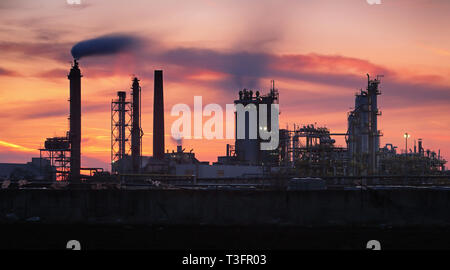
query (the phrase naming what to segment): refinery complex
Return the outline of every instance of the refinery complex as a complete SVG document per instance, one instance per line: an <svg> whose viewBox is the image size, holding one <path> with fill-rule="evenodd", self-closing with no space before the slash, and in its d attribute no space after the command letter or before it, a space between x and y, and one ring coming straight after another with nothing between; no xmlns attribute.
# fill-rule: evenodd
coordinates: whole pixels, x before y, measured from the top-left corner
<svg viewBox="0 0 450 270"><path fill-rule="evenodd" d="M348 239L362 239L355 242L355 249L367 241L365 234L354 238L355 230L385 232L387 228L430 228L434 232L440 228L448 228L450 221L448 211L450 176L440 152L426 149L426 140L419 139L408 151L401 152L392 144L380 145L378 98L380 97L380 76L372 78L367 74L367 86L356 94L354 108L348 114L348 128L346 133L334 133L328 129L314 124L296 125L291 128L279 129L279 146L271 150L261 150L261 144L268 141L259 135L254 140L247 136L251 125L257 123L257 128L271 130L277 123L272 120L262 127L260 121L247 121L266 117L273 110L261 110L260 105L278 104L280 94L273 81L268 91L244 89L236 91L236 99L229 102L239 107L257 104L256 116L245 113L245 137L238 136L238 111L235 116L235 143L224 145L226 155L217 157L217 162L202 162L196 158L194 150L186 151L179 139L176 150L166 150L164 138L164 91L162 70L154 70L153 131L153 156L142 156L142 139L145 135L141 125L141 108L148 104L142 104L140 79L134 76L129 84L131 91L119 91L111 101L111 172L100 168L85 168L81 166L83 129L81 123L82 74L78 61L74 60L68 75L70 83L70 129L65 136L46 138L40 156L25 164L0 164L1 181L0 220L11 239L4 243L36 242L35 246L61 248L58 240L53 244L41 239L42 235L60 236L55 232L64 231L66 239L73 239L74 231L87 232L96 231L80 241L90 248L117 248L121 246L116 240L136 246L143 239L152 239L142 244L147 248L181 248L225 246L236 249L248 247L257 248L294 248L314 246L309 239L312 228L319 230L317 240L326 239L326 247L330 239L321 230L333 232L348 231L349 234L336 233L332 235ZM345 137L346 147L335 146L337 136ZM23 232L50 231L27 237ZM347 248L345 241L339 241L338 248ZM129 230L135 225L144 230ZM403 234L392 233L396 240Z"/></svg>
<svg viewBox="0 0 450 270"><path fill-rule="evenodd" d="M348 113L348 125L346 133L334 133L327 128L314 125L294 125L292 129L279 129L279 148L272 150L260 150L262 140L258 134L257 139L250 139L248 135L243 139L236 139L234 145L226 144L226 156L217 156L217 161L213 163L198 161L193 150L186 151L179 142L176 150L165 151L164 130L164 109L163 70L154 70L153 139L153 156L142 156L142 137L144 133L141 127L141 90L140 81L136 76L132 79L130 93L119 91L116 98L111 101L111 173L101 168L81 168L81 140L82 136L81 113L82 75L78 61L74 60L68 76L70 88L70 129L65 136L47 138L38 158L34 158L33 162L23 165L21 171L23 175L13 173L14 166L10 165L9 174L3 173L3 179L20 178L27 180L36 180L67 181L71 183L81 183L94 180L101 181L115 181L122 183L138 180L177 180L179 184L188 181L231 179L236 180L281 179L302 178L307 177L333 179L351 179L356 178L393 180L403 177L426 179L446 176L445 161L440 153L425 148L424 140L420 139L406 152L399 152L397 147L389 143L380 146L381 131L377 129L381 113L378 108L380 92L381 75L372 78L367 73L367 86L355 95L354 109ZM258 105L263 104L269 105L278 103L280 94L273 81L270 88L265 95L258 90L243 89L237 92L234 104L246 106L253 103L257 108L257 120L261 117ZM334 146L336 136L345 137L346 147ZM248 131L251 124L247 114L245 127ZM270 119L271 110L267 110L267 119ZM1 168L8 168L3 164ZM271 129L269 122L267 128Z"/></svg>
<svg viewBox="0 0 450 270"><path fill-rule="evenodd" d="M0 176L0 249L93 250L149 250L143 258L145 265L206 266L305 265L302 250L331 250L450 249L450 105L450 64L445 60L450 54L450 1L364 0L340 1L103 1L81 0L37 1L0 1L1 94ZM135 262L109 256L99 263ZM346 259L336 258L348 267L355 261ZM321 252L315 266L325 261ZM369 257L366 262L379 261Z"/></svg>

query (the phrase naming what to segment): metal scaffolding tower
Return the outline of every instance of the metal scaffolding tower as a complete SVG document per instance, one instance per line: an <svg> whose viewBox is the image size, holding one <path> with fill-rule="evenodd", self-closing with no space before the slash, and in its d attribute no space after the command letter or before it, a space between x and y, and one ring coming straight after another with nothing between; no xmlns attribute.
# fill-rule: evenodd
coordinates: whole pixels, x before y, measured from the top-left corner
<svg viewBox="0 0 450 270"><path fill-rule="evenodd" d="M70 166L70 154L71 150L68 136L70 135L68 133L66 137L59 137L47 138L45 142L45 146L43 149L39 149L41 159L46 159L50 161L50 168L54 168L54 172L48 172L48 175L52 175L55 173L56 177L55 181L65 181L69 180Z"/></svg>
<svg viewBox="0 0 450 270"><path fill-rule="evenodd" d="M112 100L111 105L111 169L112 173L123 173L126 166L126 156L129 156L131 149L130 137L131 135L131 103L126 100L126 92L122 91L117 92L118 97L116 100Z"/></svg>

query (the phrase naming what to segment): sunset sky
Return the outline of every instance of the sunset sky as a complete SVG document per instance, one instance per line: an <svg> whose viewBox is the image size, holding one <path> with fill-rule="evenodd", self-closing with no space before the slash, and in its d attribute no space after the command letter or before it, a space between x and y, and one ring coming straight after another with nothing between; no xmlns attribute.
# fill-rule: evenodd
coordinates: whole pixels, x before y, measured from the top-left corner
<svg viewBox="0 0 450 270"><path fill-rule="evenodd" d="M382 132L381 145L392 143L404 150L403 132L412 134L408 146L414 145L414 139L423 138L424 147L438 151L449 160L450 153L450 0L382 0L382 5L370 5L364 0L306 0L284 1L208 0L162 1L140 0L81 0L81 5L69 5L66 0L1 0L0 6L0 162L26 162L38 155L46 137L63 136L68 129L69 93L67 74L70 68L72 46L81 41L111 34L123 34L141 41L135 50L112 55L93 56L80 59L82 77L82 166L110 168L110 103L120 89L130 92L132 74L141 78L142 94L143 154L152 155L153 69L164 69L166 148L172 150L176 145L170 138L170 126L175 117L170 116L171 106L183 102L193 107L194 95L203 96L203 104L214 103L222 105L233 102L240 88L245 87L267 92L273 78L280 93L280 126L315 123L329 128L334 132L346 132L347 113L354 104L354 94L367 83L366 72L372 75L383 74L379 103L382 114L378 124ZM187 150L193 149L200 161L216 161L216 156L225 154L225 144L234 140L185 140L183 144ZM338 145L344 145L342 138L337 138Z"/></svg>

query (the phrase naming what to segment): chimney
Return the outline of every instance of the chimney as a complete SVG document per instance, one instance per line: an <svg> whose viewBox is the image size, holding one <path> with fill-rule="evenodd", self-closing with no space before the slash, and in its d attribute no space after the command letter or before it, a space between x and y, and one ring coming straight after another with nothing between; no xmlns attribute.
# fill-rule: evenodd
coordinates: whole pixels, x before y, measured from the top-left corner
<svg viewBox="0 0 450 270"><path fill-rule="evenodd" d="M70 82L70 130L69 134L70 148L70 172L69 179L71 183L78 183L80 180L81 154L81 79L82 75L78 65L78 63L75 59L73 65L69 73L68 78Z"/></svg>
<svg viewBox="0 0 450 270"><path fill-rule="evenodd" d="M135 77L133 80L132 89L133 102L132 103L132 118L131 141L132 167L134 173L139 173L141 166L141 136L142 132L141 125L141 89L138 78Z"/></svg>
<svg viewBox="0 0 450 270"><path fill-rule="evenodd" d="M163 70L155 70L154 75L154 99L153 122L153 157L159 159L164 159L164 151L165 147L164 140L164 111L163 88Z"/></svg>

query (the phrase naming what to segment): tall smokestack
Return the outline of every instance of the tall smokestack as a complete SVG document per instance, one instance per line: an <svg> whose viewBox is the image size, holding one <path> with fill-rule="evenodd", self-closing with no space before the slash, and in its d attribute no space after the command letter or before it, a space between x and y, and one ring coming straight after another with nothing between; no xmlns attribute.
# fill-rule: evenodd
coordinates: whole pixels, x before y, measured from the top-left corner
<svg viewBox="0 0 450 270"><path fill-rule="evenodd" d="M138 78L135 77L133 80L132 89L133 102L132 103L132 121L131 140L132 162L133 173L139 173L141 165L141 132L142 134L141 127L141 105L141 89Z"/></svg>
<svg viewBox="0 0 450 270"><path fill-rule="evenodd" d="M82 75L78 65L78 63L75 59L73 65L69 73L68 78L70 82L70 127L69 138L71 147L70 166L70 174L69 178L71 183L76 183L80 181L81 153L81 79Z"/></svg>
<svg viewBox="0 0 450 270"><path fill-rule="evenodd" d="M154 75L154 99L153 122L153 157L159 159L164 159L164 151L165 147L164 140L164 111L163 88L163 70L155 70Z"/></svg>

